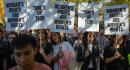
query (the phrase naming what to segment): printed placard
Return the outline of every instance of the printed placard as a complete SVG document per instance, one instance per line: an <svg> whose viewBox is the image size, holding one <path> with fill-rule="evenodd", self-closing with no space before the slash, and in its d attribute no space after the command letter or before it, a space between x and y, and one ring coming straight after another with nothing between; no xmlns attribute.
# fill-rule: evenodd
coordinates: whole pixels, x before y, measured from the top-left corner
<svg viewBox="0 0 130 70"><path fill-rule="evenodd" d="M27 0L27 10L29 18L28 22L29 26L29 29L48 29L49 20L51 16L51 4L50 0Z"/></svg>
<svg viewBox="0 0 130 70"><path fill-rule="evenodd" d="M52 14L53 16L53 20L51 30L53 32L57 32L72 33L73 31L74 24L75 10L75 4L74 3L62 2L57 2L57 1L53 3L53 10Z"/></svg>
<svg viewBox="0 0 130 70"><path fill-rule="evenodd" d="M98 16L99 18L99 13L97 4L91 3L80 3L78 6L78 30L81 31L88 31L95 32L99 32L99 21Z"/></svg>
<svg viewBox="0 0 130 70"><path fill-rule="evenodd" d="M26 24L27 19L26 6L26 0L4 0L4 7L5 17L6 27L6 31L22 30L26 30L27 29Z"/></svg>
<svg viewBox="0 0 130 70"><path fill-rule="evenodd" d="M104 9L104 23L105 31L105 35L109 35L124 34L128 34L129 28L128 12L128 5L126 4L122 5L110 6L106 6Z"/></svg>

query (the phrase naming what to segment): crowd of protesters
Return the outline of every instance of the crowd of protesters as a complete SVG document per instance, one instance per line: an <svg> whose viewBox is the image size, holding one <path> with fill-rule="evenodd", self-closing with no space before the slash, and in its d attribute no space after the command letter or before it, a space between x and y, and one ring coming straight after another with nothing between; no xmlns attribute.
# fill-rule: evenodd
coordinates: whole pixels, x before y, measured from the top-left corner
<svg viewBox="0 0 130 70"><path fill-rule="evenodd" d="M0 70L130 70L129 67L128 54L130 54L130 35L121 35L121 34L116 36L114 35L104 35L104 29L102 28L101 27L100 32L79 32L75 29L73 33L63 33L51 32L48 30L43 29L39 30L17 31L5 31L4 26L3 28L1 24L0 27Z"/></svg>

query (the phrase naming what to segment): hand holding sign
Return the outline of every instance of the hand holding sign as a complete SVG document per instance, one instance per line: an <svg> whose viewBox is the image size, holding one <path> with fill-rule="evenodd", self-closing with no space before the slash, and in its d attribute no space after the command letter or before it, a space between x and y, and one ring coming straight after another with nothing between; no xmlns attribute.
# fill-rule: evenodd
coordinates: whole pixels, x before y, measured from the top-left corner
<svg viewBox="0 0 130 70"><path fill-rule="evenodd" d="M58 56L61 57L63 56L63 53L61 45L59 48Z"/></svg>
<svg viewBox="0 0 130 70"><path fill-rule="evenodd" d="M121 57L121 53L120 55L119 51L116 51L114 55L115 59L117 59Z"/></svg>

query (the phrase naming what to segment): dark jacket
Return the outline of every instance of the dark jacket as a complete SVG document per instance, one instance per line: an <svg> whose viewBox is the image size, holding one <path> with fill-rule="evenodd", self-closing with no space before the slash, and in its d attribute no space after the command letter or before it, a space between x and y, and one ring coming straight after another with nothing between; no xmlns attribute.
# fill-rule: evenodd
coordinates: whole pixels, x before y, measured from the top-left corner
<svg viewBox="0 0 130 70"><path fill-rule="evenodd" d="M121 45L120 48L116 49L115 47L111 46L107 47L104 51L104 59L108 58L113 57L117 50L121 55L122 56L124 57L124 59L119 58L114 60L111 62L106 64L106 70L128 70L128 65L127 54L128 56L127 48Z"/></svg>
<svg viewBox="0 0 130 70"><path fill-rule="evenodd" d="M7 46L7 42L6 42L2 40L0 40L0 69L3 70L3 66L4 60L7 56L7 50L8 50Z"/></svg>
<svg viewBox="0 0 130 70"><path fill-rule="evenodd" d="M46 62L41 53L40 52L40 46L38 46L38 50L36 56L35 57L35 61L40 62L38 63L43 63L49 65L53 70L53 63L50 64L46 63ZM47 47L41 47L43 48L46 55L54 53L53 52L52 44L49 43L45 46Z"/></svg>
<svg viewBox="0 0 130 70"><path fill-rule="evenodd" d="M81 70L88 70L88 66L89 66L91 59L94 67L94 70L98 70L99 65L98 67L99 63L98 65L99 61L99 50L97 46L93 46L92 49L92 54L91 51L88 57L85 57L85 52L88 48L88 46L86 48L85 46L82 50L82 47L79 47L78 50L77 54L78 52L77 57L77 61L80 61L78 62L83 61L84 62L81 68Z"/></svg>

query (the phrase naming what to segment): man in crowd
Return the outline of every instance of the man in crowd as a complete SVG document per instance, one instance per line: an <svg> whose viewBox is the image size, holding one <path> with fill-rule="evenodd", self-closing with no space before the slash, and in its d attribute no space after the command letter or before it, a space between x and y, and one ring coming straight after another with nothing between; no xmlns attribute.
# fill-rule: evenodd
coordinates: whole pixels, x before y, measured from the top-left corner
<svg viewBox="0 0 130 70"><path fill-rule="evenodd" d="M104 67L105 62L104 64L104 58L103 53L104 55L104 50L108 45L109 47L109 41L108 40L104 35L104 27L101 27L100 30L99 34L96 36L96 40L97 40L100 54L100 70L104 70L105 66Z"/></svg>
<svg viewBox="0 0 130 70"><path fill-rule="evenodd" d="M18 36L12 41L12 43L14 55L15 60L17 64L16 66L10 69L11 70L50 70L52 69L48 66L44 64L39 63L35 61L35 58L34 58L37 52L37 45L36 40L33 36L25 34L22 34Z"/></svg>

